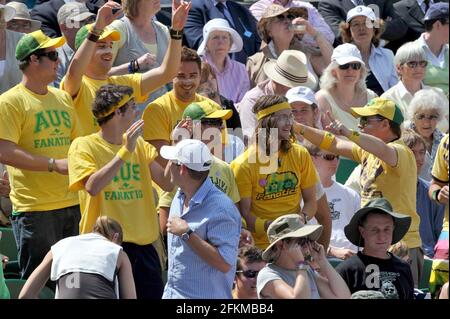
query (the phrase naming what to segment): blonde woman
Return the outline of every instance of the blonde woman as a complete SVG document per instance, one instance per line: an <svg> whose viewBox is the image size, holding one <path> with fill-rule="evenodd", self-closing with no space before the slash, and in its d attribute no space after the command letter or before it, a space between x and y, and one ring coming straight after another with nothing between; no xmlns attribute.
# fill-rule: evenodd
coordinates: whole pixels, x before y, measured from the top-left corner
<svg viewBox="0 0 450 319"><path fill-rule="evenodd" d="M85 234L66 238L53 245L40 265L34 270L21 291L19 298L36 298L49 278L57 283L56 299L136 299L136 293L130 261L121 246L123 235L121 225L111 218L103 215L97 219L92 233ZM75 278L79 284L78 288L72 286Z"/></svg>

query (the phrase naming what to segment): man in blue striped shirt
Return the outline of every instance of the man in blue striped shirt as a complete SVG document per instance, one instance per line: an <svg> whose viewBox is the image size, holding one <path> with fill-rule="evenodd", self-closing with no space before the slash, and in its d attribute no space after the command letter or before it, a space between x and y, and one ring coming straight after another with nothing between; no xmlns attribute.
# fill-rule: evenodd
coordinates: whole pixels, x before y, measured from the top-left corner
<svg viewBox="0 0 450 319"><path fill-rule="evenodd" d="M170 173L171 181L180 187L172 203L167 226L167 235L169 263L167 282L162 299L232 299L232 286L235 274L238 248L241 226L241 217L236 207L229 197L219 190L208 177L209 170L212 163L212 156L207 146L199 140L186 139L173 146L162 146L161 151L161 156L170 161L165 173Z"/></svg>

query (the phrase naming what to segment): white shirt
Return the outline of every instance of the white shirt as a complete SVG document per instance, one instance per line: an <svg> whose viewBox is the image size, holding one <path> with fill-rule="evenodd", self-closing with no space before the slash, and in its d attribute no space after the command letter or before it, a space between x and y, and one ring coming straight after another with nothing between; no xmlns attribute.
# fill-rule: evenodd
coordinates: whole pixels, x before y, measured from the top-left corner
<svg viewBox="0 0 450 319"><path fill-rule="evenodd" d="M430 49L424 38L425 33L422 33L418 40L417 39L418 42L422 47L425 51L427 60L434 66L442 68L446 67L445 66L445 52L449 50L449 46L448 44L444 45L440 52L438 56L434 55L434 54Z"/></svg>

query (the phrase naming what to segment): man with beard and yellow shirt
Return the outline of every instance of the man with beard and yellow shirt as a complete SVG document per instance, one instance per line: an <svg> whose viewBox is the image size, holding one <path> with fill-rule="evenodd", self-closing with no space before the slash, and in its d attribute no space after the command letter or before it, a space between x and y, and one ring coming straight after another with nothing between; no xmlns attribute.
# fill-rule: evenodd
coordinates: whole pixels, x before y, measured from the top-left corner
<svg viewBox="0 0 450 319"><path fill-rule="evenodd" d="M415 158L411 150L400 140L401 134L400 127L404 119L400 109L394 102L381 98L374 98L364 107L355 107L351 109L355 116L360 118L359 126L361 133L347 128L340 122L334 119L327 113L330 123L325 129L347 138L348 140L336 137L331 133L309 127L298 123L294 125L295 131L322 149L351 159L362 164L361 173L359 182L361 187L361 207L374 198L385 198L391 203L394 210L410 216L412 220L410 228L403 239L409 248L409 255L411 259L411 268L416 287L421 276L424 258L419 230L420 218L416 211L417 174Z"/></svg>
<svg viewBox="0 0 450 319"><path fill-rule="evenodd" d="M435 254L433 259L432 270L430 278L430 293L434 296L438 293L441 288L449 279L449 241L448 237L449 229L449 134L446 134L442 139L439 145L432 170L432 180L429 191L429 194L432 199L438 203L445 206L445 211L443 228L435 247Z"/></svg>
<svg viewBox="0 0 450 319"><path fill-rule="evenodd" d="M164 169L154 160L157 155L156 149L141 138L143 127L143 119L133 123L137 114L132 88L108 84L99 88L93 106L93 112L100 126L100 132L77 138L71 145L68 156L70 185L70 190L79 192L80 203L82 214L80 225L80 233L91 232L97 217L104 215L111 217L120 223L124 231L123 248L131 262L138 298L153 299L161 298L163 289L159 256L152 244L159 238L158 220L151 186L153 179L163 190L170 191L174 188L169 179L164 177Z"/></svg>
<svg viewBox="0 0 450 319"><path fill-rule="evenodd" d="M77 33L75 43L77 50L71 62L66 75L61 82L61 88L72 96L81 123L83 136L96 132L100 129L92 113L91 108L96 92L102 85L109 84L124 85L132 87L136 101L141 102L145 101L148 94L172 80L178 69L180 59L182 32L190 6L187 2L180 3L174 0L172 19L172 27L170 31L171 40L164 60L161 66L143 73L133 73L139 71L139 67L134 60L130 62L129 70L131 74L115 76L108 75L113 63L113 56L112 43L120 39L120 32L108 28L108 25L122 13L120 4L110 1L100 7L95 24L83 26ZM113 15L113 9L120 9Z"/></svg>
<svg viewBox="0 0 450 319"><path fill-rule="evenodd" d="M71 141L78 136L77 119L70 96L66 92L47 86L56 79L59 60L56 49L65 43L64 38L51 39L38 30L23 36L16 46L16 58L23 74L22 82L1 95L0 100L0 162L7 166L11 188L10 197L13 207L11 220L19 252L18 259L22 278L27 278L40 263L53 244L66 237L78 235L80 215L77 195L68 191L69 180L67 174L67 155Z"/></svg>

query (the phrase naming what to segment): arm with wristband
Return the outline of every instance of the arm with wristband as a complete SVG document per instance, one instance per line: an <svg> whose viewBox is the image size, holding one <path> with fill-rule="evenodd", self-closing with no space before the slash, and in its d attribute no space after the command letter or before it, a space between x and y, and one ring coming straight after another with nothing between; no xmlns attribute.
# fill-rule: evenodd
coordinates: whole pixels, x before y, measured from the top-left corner
<svg viewBox="0 0 450 319"><path fill-rule="evenodd" d="M137 138L142 135L144 120L139 120L132 124L126 133L126 144L120 148L116 155L103 167L93 174L88 177L85 184L85 188L88 193L92 196L96 196L105 187L110 183L125 162L131 158L133 152L135 151Z"/></svg>

